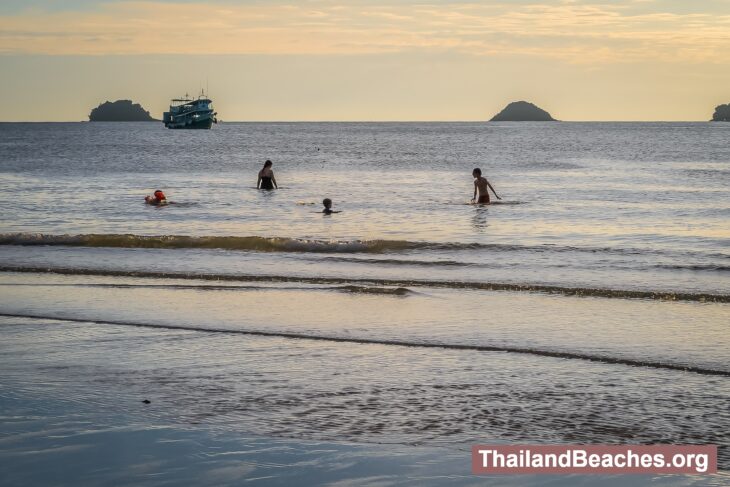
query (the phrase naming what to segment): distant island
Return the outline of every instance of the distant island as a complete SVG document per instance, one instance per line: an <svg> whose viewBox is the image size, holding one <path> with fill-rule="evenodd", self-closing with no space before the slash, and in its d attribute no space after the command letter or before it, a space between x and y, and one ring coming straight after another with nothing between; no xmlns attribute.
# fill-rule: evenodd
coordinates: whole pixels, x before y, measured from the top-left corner
<svg viewBox="0 0 730 487"><path fill-rule="evenodd" d="M150 116L149 112L145 110L140 104L134 103L130 100L118 100L114 102L107 101L92 110L89 116L89 120L93 122L107 122L130 121L158 121Z"/></svg>
<svg viewBox="0 0 730 487"><path fill-rule="evenodd" d="M711 121L719 121L730 122L730 103L728 104L720 105L716 107Z"/></svg>
<svg viewBox="0 0 730 487"><path fill-rule="evenodd" d="M508 104L503 110L493 117L490 121L555 121L548 112L531 103L524 101L516 101Z"/></svg>

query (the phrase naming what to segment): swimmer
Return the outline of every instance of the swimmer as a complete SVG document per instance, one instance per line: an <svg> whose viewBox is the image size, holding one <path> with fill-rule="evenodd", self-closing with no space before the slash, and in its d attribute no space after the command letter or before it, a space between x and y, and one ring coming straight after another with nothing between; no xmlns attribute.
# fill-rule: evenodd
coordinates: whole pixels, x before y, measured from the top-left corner
<svg viewBox="0 0 730 487"><path fill-rule="evenodd" d="M471 201L472 203L483 204L490 204L490 199L488 189L491 189L497 199L501 199L486 178L482 176L481 169L475 168L471 174L475 178L474 183L474 195ZM477 194L479 195L477 200Z"/></svg>
<svg viewBox="0 0 730 487"><path fill-rule="evenodd" d="M279 189L272 169L271 168L273 164L271 160L266 160L263 167L258 174L257 189L263 189L268 190Z"/></svg>
<svg viewBox="0 0 730 487"><path fill-rule="evenodd" d="M145 197L145 201L147 204L158 205L163 204L167 204L167 200L165 194L160 190L156 190L153 196L149 196L149 195Z"/></svg>
<svg viewBox="0 0 730 487"><path fill-rule="evenodd" d="M323 200L323 204L324 208L322 212L325 215L330 215L334 213L340 213L340 211L335 211L331 209L332 205L332 201L330 198L326 198Z"/></svg>

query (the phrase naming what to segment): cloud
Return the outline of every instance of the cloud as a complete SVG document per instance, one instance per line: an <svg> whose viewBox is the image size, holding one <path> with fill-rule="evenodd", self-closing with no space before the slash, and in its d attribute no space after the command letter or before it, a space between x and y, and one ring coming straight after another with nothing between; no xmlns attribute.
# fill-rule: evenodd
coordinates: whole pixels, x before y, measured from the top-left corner
<svg viewBox="0 0 730 487"><path fill-rule="evenodd" d="M730 13L680 13L645 9L648 3L639 1L605 3L567 1L547 3L429 3L363 1L343 3L325 0L313 0L308 2L194 3L175 3L156 1L124 1L100 4L91 9L76 12L31 10L0 16L0 53L15 54L88 55L141 54L361 54L418 51L450 51L485 56L524 55L551 58L578 64L597 64L609 62L641 62L647 60L726 63L730 49ZM643 4L641 12L632 8L636 3Z"/></svg>

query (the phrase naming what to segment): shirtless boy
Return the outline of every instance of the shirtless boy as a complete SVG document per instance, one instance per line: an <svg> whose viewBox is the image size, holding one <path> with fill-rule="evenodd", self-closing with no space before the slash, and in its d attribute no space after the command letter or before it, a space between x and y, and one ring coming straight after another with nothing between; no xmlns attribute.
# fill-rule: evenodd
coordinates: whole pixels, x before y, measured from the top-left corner
<svg viewBox="0 0 730 487"><path fill-rule="evenodd" d="M490 204L490 198L488 193L488 189L491 189L497 199L501 199L486 178L482 176L482 170L476 167L471 174L475 178L474 183L474 195L471 203L486 204ZM479 195L477 200L477 194Z"/></svg>

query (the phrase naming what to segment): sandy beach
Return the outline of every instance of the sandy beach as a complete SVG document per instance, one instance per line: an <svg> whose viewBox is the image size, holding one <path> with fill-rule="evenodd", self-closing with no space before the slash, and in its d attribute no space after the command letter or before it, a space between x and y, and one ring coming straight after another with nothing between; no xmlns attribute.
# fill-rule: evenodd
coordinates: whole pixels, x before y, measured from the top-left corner
<svg viewBox="0 0 730 487"><path fill-rule="evenodd" d="M527 408L544 418L510 435L516 440L541 435L546 441L549 416L541 399L528 399L528 390L506 390L500 387L505 364L525 382L536 367L549 374L561 396L576 396L583 387L573 382L577 374L559 360L513 359L502 353L475 353L469 356L444 350L436 355L416 350L390 350L384 346L311 343L277 338L221 336L186 331L154 330L137 327L116 327L111 331L104 323L33 320L3 317L3 381L0 396L3 411L0 472L6 485L293 485L544 485L545 477L529 476L476 478L469 474L468 438L501 442L509 439L500 433L500 422L522 421ZM576 476L550 477L563 485L647 485L644 476ZM665 476L652 479L662 485L724 485L728 480L726 473L710 477ZM616 398L627 394L627 387L610 383L626 373L621 365L612 368L593 366L600 379ZM699 390L716 384L716 379L697 378L681 387L686 405L708 400ZM627 438L638 430L635 424L613 423L612 430L595 424L592 438ZM671 424L671 409L656 408L668 399L658 399L652 404L635 405L636 422L656 421L646 410L650 409ZM444 430L462 427L463 441L438 441ZM491 428L475 428L469 419L478 414ZM657 381L667 383L673 374L654 372ZM376 373L385 363L390 371L387 378ZM416 389L424 390L414 398L403 392ZM633 372L637 380L647 380L644 372ZM359 439L355 441L336 441L341 436ZM693 411L707 418L714 412ZM484 406L474 411L475 402Z"/></svg>

